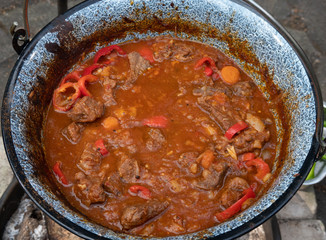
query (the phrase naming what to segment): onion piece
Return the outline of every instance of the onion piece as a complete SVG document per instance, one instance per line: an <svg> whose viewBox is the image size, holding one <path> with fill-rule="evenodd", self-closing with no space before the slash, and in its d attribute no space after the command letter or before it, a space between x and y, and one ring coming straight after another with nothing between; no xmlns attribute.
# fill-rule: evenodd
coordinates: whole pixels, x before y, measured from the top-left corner
<svg viewBox="0 0 326 240"><path fill-rule="evenodd" d="M247 117L246 120L253 128L259 132L261 132L265 130L265 126L261 119L260 118L249 113L247 113Z"/></svg>
<svg viewBox="0 0 326 240"><path fill-rule="evenodd" d="M236 160L238 159L234 146L230 146L230 145L226 147L226 149L231 157Z"/></svg>

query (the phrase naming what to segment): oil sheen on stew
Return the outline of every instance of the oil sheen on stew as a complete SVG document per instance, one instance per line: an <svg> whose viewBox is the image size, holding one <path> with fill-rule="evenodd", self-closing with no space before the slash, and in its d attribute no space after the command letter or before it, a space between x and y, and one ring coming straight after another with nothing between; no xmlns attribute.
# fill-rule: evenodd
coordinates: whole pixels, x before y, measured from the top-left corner
<svg viewBox="0 0 326 240"><path fill-rule="evenodd" d="M166 236L184 234L199 231L231 219L254 203L272 178L271 170L275 160L276 136L275 121L266 100L250 78L232 61L215 48L200 43L170 38L155 38L105 47L99 50L92 59L87 60L64 77L53 94L53 101L50 105L44 129L44 142L47 162L61 191L73 206L94 221L115 231L144 236Z"/></svg>

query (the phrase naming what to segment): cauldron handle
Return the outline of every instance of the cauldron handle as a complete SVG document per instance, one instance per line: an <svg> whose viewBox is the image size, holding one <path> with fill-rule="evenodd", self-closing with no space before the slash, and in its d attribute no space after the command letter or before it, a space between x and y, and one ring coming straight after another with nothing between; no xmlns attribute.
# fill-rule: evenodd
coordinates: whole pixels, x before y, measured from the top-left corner
<svg viewBox="0 0 326 240"><path fill-rule="evenodd" d="M25 47L30 41L30 31L28 17L28 4L29 0L24 0L23 19L24 17L24 28L15 29L18 27L18 23L16 22L13 23L10 29L10 32L12 36L12 45L15 51L20 55L20 54ZM64 13L67 9L67 0L57 0L58 6L58 13L59 15Z"/></svg>
<svg viewBox="0 0 326 240"><path fill-rule="evenodd" d="M315 161L315 167L310 171L314 171L314 177L311 179L307 180L302 184L305 185L312 185L317 183L323 180L326 176L326 158L324 157L326 154L326 138L322 139L324 140L320 140L320 148L316 156ZM326 102L324 102L323 104L324 120L326 116ZM326 134L326 127L323 128L324 131L323 136L325 136Z"/></svg>

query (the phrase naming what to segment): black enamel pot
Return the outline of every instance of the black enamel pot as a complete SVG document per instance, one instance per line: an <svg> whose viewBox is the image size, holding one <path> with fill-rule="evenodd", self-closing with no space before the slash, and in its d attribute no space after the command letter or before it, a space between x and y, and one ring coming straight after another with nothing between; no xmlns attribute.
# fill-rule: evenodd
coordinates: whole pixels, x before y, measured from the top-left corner
<svg viewBox="0 0 326 240"><path fill-rule="evenodd" d="M116 233L93 222L73 209L61 194L49 177L51 173L45 163L42 141L42 127L47 107L50 103L53 91L63 75L76 63L80 55L85 52L92 56L95 50L105 45L117 43L134 38L145 38L149 36L170 35L204 42L220 49L233 59L251 75L270 103L276 100L271 98L269 86L274 85L283 92L282 99L286 113L286 124L282 125L279 115L275 113L279 135L278 140L276 167L272 171L277 177L271 184L269 190L251 207L233 219L214 227L195 233L174 237L172 239L185 239L204 238L229 239L237 237L255 228L271 217L287 203L303 183L315 160L320 158L325 150L321 139L323 118L321 93L310 64L300 48L281 26L252 1L196 0L173 2L166 0L131 0L111 1L92 0L82 3L54 20L39 32L23 49L11 73L4 95L2 110L2 132L8 159L17 178L25 191L40 209L65 228L86 239L120 239L131 237L126 234Z"/></svg>

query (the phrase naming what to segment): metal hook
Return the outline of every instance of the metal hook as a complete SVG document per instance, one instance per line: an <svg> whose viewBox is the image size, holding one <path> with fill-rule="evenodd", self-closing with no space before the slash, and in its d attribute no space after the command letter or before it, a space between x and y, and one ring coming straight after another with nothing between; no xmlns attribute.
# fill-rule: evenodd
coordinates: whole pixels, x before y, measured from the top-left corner
<svg viewBox="0 0 326 240"><path fill-rule="evenodd" d="M19 28L21 29L17 29L18 25L18 23L17 22L13 22L11 27L10 28L10 33L12 36L12 45L15 51L19 54L21 53L25 46L29 43L30 39L30 32L28 20L28 0L24 0L24 8L23 12L24 18L24 23L25 29Z"/></svg>

